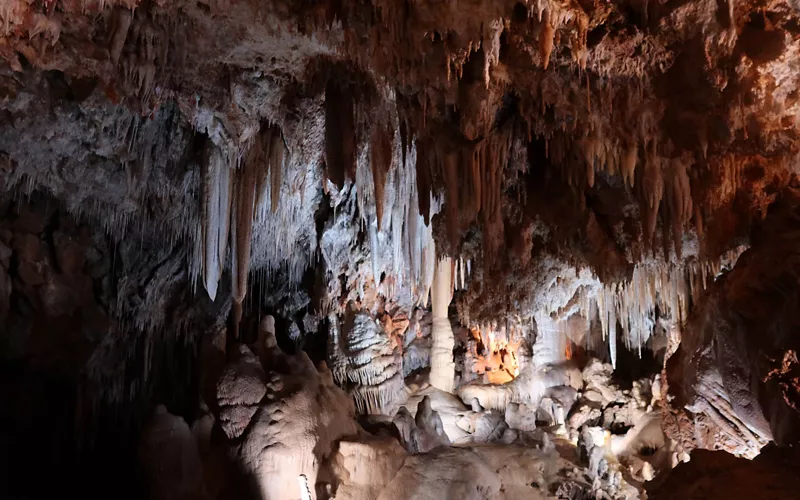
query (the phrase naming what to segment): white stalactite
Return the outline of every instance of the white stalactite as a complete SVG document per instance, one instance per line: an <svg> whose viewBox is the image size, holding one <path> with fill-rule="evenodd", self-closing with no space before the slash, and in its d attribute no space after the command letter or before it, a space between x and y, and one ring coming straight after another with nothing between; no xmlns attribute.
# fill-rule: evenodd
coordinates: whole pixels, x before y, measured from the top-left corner
<svg viewBox="0 0 800 500"><path fill-rule="evenodd" d="M620 336L626 349L638 351L640 357L643 348L651 338L656 322L656 310L661 318L668 318L678 332L688 316L690 300L695 300L708 284L708 277L717 275L723 266L732 266L745 247L738 247L711 261L701 261L693 260L681 263L661 263L647 262L636 265L630 281L603 285L595 291L586 289L580 293L594 294L580 298L580 313L588 319L592 310L592 297L596 304L604 339L607 343L612 363L615 367L618 349L617 324L620 329Z"/></svg>
<svg viewBox="0 0 800 500"><path fill-rule="evenodd" d="M211 300L215 299L218 285L225 259L227 250L231 202L230 164L228 156L215 147L208 162L203 202L204 233L203 272L204 284Z"/></svg>

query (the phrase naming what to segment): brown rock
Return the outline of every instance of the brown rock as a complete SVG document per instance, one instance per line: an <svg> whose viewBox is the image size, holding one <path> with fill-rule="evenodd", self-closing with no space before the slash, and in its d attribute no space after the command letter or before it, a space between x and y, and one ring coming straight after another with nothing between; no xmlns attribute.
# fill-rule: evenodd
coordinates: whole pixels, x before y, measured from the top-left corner
<svg viewBox="0 0 800 500"><path fill-rule="evenodd" d="M10 260L11 254L12 256L12 251L10 247L5 244L1 239L0 241L0 266L1 266L7 269L9 268Z"/></svg>
<svg viewBox="0 0 800 500"><path fill-rule="evenodd" d="M67 282L59 275L51 275L43 285L37 289L46 314L54 317L71 314L76 309L76 303Z"/></svg>
<svg viewBox="0 0 800 500"><path fill-rule="evenodd" d="M800 450L782 449L770 446L752 461L734 456L722 451L695 450L691 455L690 462L681 464L668 474L661 484L654 485L648 488L648 497L652 500L703 500L714 499L737 500L784 500L797 497L800 490L800 476L796 475L800 467Z"/></svg>
<svg viewBox="0 0 800 500"><path fill-rule="evenodd" d="M9 302L11 291L11 281L6 270L0 265L0 324L3 324L7 316L10 306Z"/></svg>
<svg viewBox="0 0 800 500"><path fill-rule="evenodd" d="M77 274L82 270L86 260L85 251L82 245L72 237L67 234L60 232L56 232L53 236L57 263L62 272L66 274Z"/></svg>
<svg viewBox="0 0 800 500"><path fill-rule="evenodd" d="M45 231L53 209L46 201L39 201L32 203L26 203L22 204L17 218L11 223L10 228L15 232L33 233L38 234Z"/></svg>
<svg viewBox="0 0 800 500"><path fill-rule="evenodd" d="M43 256L39 237L33 234L21 233L16 233L13 238L12 245L14 249L17 253L20 260L25 260L29 262L37 262L41 260Z"/></svg>
<svg viewBox="0 0 800 500"><path fill-rule="evenodd" d="M24 260L20 260L19 264L17 268L17 273L19 277L26 285L33 286L38 286L44 283L44 273L42 269L42 266L36 263Z"/></svg>

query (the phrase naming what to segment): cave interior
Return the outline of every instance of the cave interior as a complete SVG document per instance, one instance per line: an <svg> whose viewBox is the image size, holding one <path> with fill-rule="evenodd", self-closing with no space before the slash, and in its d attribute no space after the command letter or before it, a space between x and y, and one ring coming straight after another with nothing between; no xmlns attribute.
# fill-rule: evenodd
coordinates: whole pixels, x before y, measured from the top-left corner
<svg viewBox="0 0 800 500"><path fill-rule="evenodd" d="M0 439L0 499L33 499L54 497L179 500L630 499L800 499L800 2L787 0L0 0Z"/></svg>

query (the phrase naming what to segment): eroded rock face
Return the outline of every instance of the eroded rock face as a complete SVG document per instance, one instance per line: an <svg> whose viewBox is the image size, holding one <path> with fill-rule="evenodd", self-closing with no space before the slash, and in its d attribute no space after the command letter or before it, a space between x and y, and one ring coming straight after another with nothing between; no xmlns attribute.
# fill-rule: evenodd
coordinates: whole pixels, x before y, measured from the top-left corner
<svg viewBox="0 0 800 500"><path fill-rule="evenodd" d="M471 262L470 287L457 301L473 322L539 312L537 292L548 285L553 268L576 268L607 283L627 282L649 251L660 262L713 261L747 232L783 184L794 155L795 79L791 77L799 42L792 35L797 16L791 3L773 1L765 12L747 4L729 8L697 0L684 5L639 6L478 1L465 8L439 2L419 2L402 7L373 3L326 2L310 5L279 1L267 3L146 2L131 10L130 2L56 2L43 7L18 1L3 13L3 114L3 185L49 189L71 207L97 216L121 238L127 222L163 226L167 237L187 244L191 273L213 298L230 272L237 307L245 298L250 269L288 277L276 288L297 286L319 250L332 279L322 283L334 308L377 295L403 295L408 303L423 301L431 282L437 252ZM641 339L644 321L622 326ZM317 210L344 214L316 221Z"/></svg>
<svg viewBox="0 0 800 500"><path fill-rule="evenodd" d="M163 405L158 405L143 432L139 452L139 462L144 471L148 485L149 498L164 500L170 499L193 500L200 500L205 498L204 474L196 439L186 422L180 417L170 414Z"/></svg>
<svg viewBox="0 0 800 500"><path fill-rule="evenodd" d="M538 406L542 399L556 388L561 387L570 387L574 389L580 389L583 385L579 369L572 363L560 363L549 365L536 366L532 364L525 368L519 376L507 384L497 385L484 385L472 384L463 386L458 389L459 396L466 402L471 402L473 398L477 398L482 407L503 410L511 403L523 403Z"/></svg>
<svg viewBox="0 0 800 500"><path fill-rule="evenodd" d="M382 325L367 313L356 313L345 318L341 325L334 315L331 320L332 325L329 340L329 357L335 378L338 383L348 388L360 413L375 414L386 413L403 386L403 361L400 348L400 336L386 331Z"/></svg>
<svg viewBox="0 0 800 500"><path fill-rule="evenodd" d="M235 354L237 359L224 370L217 385L217 404L219 408L219 418L224 432L229 439L239 438L248 426L267 392L266 377L260 361L246 346L239 345Z"/></svg>
<svg viewBox="0 0 800 500"><path fill-rule="evenodd" d="M261 361L246 347L238 345L238 356L225 370L218 384L220 422L230 441L234 462L254 484L250 494L256 494L265 499L302 499L300 480L311 489L312 498L316 498L314 491L321 462L329 457L336 442L344 437L356 435L360 430L356 423L353 403L343 391L334 385L332 374L323 362L318 369L303 351L293 356L284 354L276 344L271 322L263 322L258 348L261 354Z"/></svg>
<svg viewBox="0 0 800 500"><path fill-rule="evenodd" d="M770 439L782 444L796 442L798 429L797 394L791 375L793 364L792 354L798 347L796 339L787 333L787 326L796 324L798 283L795 275L796 245L792 228L796 226L798 195L795 187L783 192L755 237L751 249L742 256L734 269L717 280L696 318L688 325L677 353L668 361L666 373L671 392L677 396L675 407L684 408L693 425L688 427L681 414L673 418L672 432L683 439L689 448L722 449L751 458Z"/></svg>
<svg viewBox="0 0 800 500"><path fill-rule="evenodd" d="M424 453L441 446L450 446L451 442L448 436L445 432L442 420L439 414L432 409L430 396L425 395L418 405L413 418L405 407L401 407L392 421L399 434L401 442L408 453Z"/></svg>

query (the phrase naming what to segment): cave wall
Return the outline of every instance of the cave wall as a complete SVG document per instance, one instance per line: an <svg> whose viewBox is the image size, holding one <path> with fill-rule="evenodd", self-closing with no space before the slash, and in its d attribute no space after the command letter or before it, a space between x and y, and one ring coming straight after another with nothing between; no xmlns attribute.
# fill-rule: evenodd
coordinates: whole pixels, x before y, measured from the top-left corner
<svg viewBox="0 0 800 500"><path fill-rule="evenodd" d="M797 360L798 339L794 333L797 323L798 280L796 273L798 198L797 184L795 180L770 207L766 219L753 230L752 247L740 257L734 268L717 279L683 332L681 343L674 355L667 360L665 375L675 399L672 404L678 410L667 428L690 448L721 449L752 457L769 440L785 445L797 442L799 430Z"/></svg>
<svg viewBox="0 0 800 500"><path fill-rule="evenodd" d="M54 196L38 191L28 195L5 194L0 203L0 312L0 365L3 377L0 392L2 399L3 494L10 498L39 498L67 490L91 497L103 497L125 485L123 497L137 498L140 493L136 450L139 431L154 404L160 402L190 421L196 417L199 367L197 346L192 338L216 323L219 311L201 301L197 309L182 259L144 242L130 245L113 241L95 220L77 218ZM142 329L135 319L141 306L163 318L163 328ZM155 304L146 297L159 289L170 291ZM48 471L49 481L41 481L42 471ZM171 265L170 258L177 259L178 265Z"/></svg>

